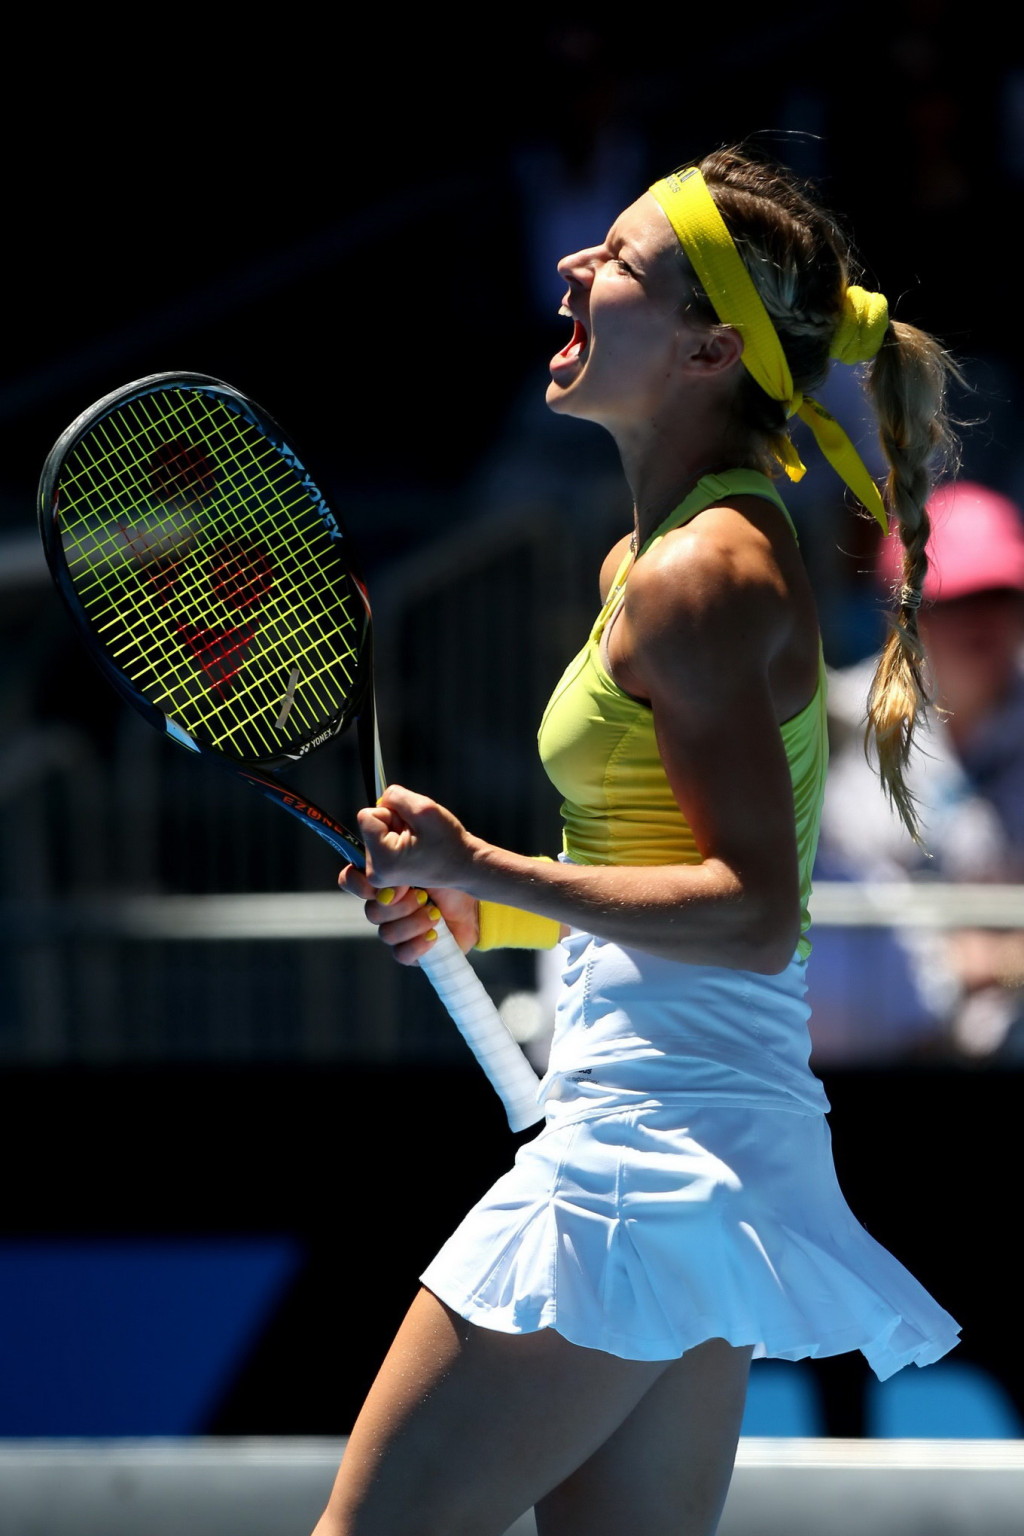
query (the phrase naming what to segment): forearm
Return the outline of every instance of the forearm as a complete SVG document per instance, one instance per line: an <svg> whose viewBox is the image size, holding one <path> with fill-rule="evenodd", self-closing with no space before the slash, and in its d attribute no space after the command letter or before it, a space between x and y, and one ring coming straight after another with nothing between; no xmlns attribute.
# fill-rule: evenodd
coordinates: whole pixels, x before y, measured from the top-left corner
<svg viewBox="0 0 1024 1536"><path fill-rule="evenodd" d="M743 878L721 860L708 859L697 865L628 866L585 866L537 861L470 837L467 850L470 856L459 886L479 900L523 908L563 925L580 928L605 939L679 961L774 973L782 970L791 958L799 938L800 916L798 895L779 878Z"/></svg>
<svg viewBox="0 0 1024 1536"><path fill-rule="evenodd" d="M513 906L618 943L682 962L717 965L772 974L782 971L791 959L799 939L800 907L796 854L788 824L762 815L757 818L757 836L746 834L731 844L731 855L705 853L702 863L647 866L585 866L526 857L497 847L469 833L451 812L429 799L392 784L376 807L361 810L358 817L367 852L366 887L380 891L391 885L457 891L474 900ZM414 931L397 933L398 942L415 939Z"/></svg>

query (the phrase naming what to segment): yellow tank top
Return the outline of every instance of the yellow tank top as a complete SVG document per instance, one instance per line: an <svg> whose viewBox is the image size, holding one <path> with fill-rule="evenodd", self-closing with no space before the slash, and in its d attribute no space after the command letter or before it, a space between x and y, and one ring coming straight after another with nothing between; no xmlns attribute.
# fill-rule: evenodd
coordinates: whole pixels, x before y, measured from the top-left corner
<svg viewBox="0 0 1024 1536"><path fill-rule="evenodd" d="M623 597L632 557L625 557L585 645L565 671L544 712L538 735L539 752L547 775L562 796L563 846L566 857L579 864L646 865L701 862L693 834L673 795L659 755L650 708L625 694L608 675L601 656L601 638ZM780 727L793 787L803 918L799 954L807 956L812 867L817 846L827 763L826 692L824 661L819 657L819 685L806 707ZM642 555L671 530L683 525L705 508L737 495L756 495L774 502L793 525L783 502L769 479L755 471L738 470L703 477L683 502L655 531L640 550Z"/></svg>

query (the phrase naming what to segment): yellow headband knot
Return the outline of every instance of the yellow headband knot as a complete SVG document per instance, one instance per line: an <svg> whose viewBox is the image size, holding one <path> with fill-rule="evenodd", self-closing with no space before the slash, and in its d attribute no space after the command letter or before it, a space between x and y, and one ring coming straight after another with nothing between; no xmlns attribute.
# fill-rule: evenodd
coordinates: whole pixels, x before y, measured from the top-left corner
<svg viewBox="0 0 1024 1536"><path fill-rule="evenodd" d="M779 336L699 169L695 167L660 180L649 189L666 215L721 323L735 327L743 339L743 363L761 388L784 407L787 418L798 415L810 429L822 453L864 507L875 517L884 533L888 531L888 519L879 490L845 431L818 402L796 390ZM847 291L844 312L836 341L843 341L842 361L865 361L878 351L889 319L885 298L851 286ZM773 451L790 479L799 480L806 470L787 433L773 440ZM875 350L854 355L873 345Z"/></svg>
<svg viewBox="0 0 1024 1536"><path fill-rule="evenodd" d="M830 357L848 365L854 365L872 360L877 355L889 324L888 304L884 295L868 291L852 284L846 291L844 298L844 308L839 327L830 349Z"/></svg>

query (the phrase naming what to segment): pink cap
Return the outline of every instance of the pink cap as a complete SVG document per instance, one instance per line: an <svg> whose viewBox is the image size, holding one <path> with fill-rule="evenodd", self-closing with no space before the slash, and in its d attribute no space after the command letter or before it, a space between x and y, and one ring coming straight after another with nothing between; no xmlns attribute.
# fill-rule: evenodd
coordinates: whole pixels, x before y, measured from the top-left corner
<svg viewBox="0 0 1024 1536"><path fill-rule="evenodd" d="M927 601L948 600L979 591L1010 588L1024 590L1024 520L1015 502L977 482L959 481L938 488L927 503L932 526L927 548L929 566L923 594ZM888 586L902 578L902 545L897 533L886 538L879 549L877 575Z"/></svg>

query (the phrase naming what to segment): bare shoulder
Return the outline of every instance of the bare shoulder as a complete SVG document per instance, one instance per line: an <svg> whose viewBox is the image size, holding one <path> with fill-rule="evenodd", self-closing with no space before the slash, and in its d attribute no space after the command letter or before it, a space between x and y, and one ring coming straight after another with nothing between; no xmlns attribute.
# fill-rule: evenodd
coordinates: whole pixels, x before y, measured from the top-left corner
<svg viewBox="0 0 1024 1536"><path fill-rule="evenodd" d="M706 508L691 521L666 535L638 561L630 576L626 599L633 622L657 630L663 625L686 629L726 626L730 632L745 631L750 639L766 640L774 629L783 627L799 560L793 535L777 506L753 496Z"/></svg>
<svg viewBox="0 0 1024 1536"><path fill-rule="evenodd" d="M712 711L739 707L739 699L766 693L778 720L786 720L805 705L818 683L819 630L816 603L791 526L778 507L760 497L746 497L707 508L690 522L666 535L637 561L627 583L622 619L612 637L613 676L628 693L652 701L672 696Z"/></svg>

